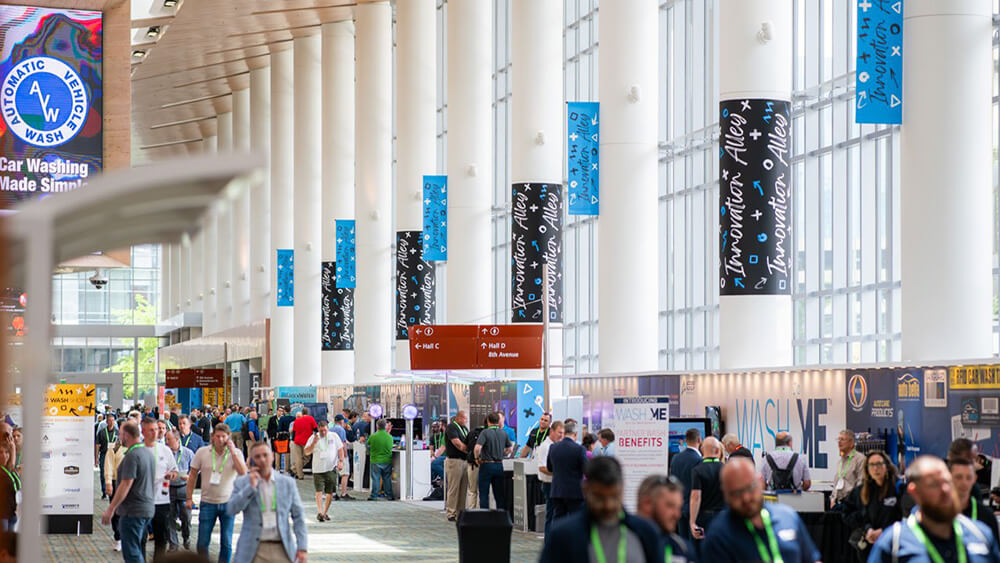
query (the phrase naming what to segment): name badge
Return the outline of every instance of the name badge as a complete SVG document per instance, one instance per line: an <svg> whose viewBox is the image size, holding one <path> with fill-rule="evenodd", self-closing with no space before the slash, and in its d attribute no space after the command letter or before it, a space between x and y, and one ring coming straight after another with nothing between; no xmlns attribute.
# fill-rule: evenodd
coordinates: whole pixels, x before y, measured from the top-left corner
<svg viewBox="0 0 1000 563"><path fill-rule="evenodd" d="M989 549L985 544L977 542L972 542L967 545L967 548L970 553L977 555L981 555L985 556L989 553Z"/></svg>
<svg viewBox="0 0 1000 563"><path fill-rule="evenodd" d="M895 497L887 497L884 501L884 506L888 506L892 507L897 505L897 498Z"/></svg>
<svg viewBox="0 0 1000 563"><path fill-rule="evenodd" d="M222 480L222 472L212 472L209 483L212 485L220 485Z"/></svg>
<svg viewBox="0 0 1000 563"><path fill-rule="evenodd" d="M835 488L837 491L841 490L845 487L845 483L843 479L839 479L836 483Z"/></svg>
<svg viewBox="0 0 1000 563"><path fill-rule="evenodd" d="M18 490L15 495L16 499L16 504L20 505L22 501L22 491Z"/></svg>
<svg viewBox="0 0 1000 563"><path fill-rule="evenodd" d="M262 528L265 529L276 528L276 512L269 510L262 513Z"/></svg>
<svg viewBox="0 0 1000 563"><path fill-rule="evenodd" d="M777 536L782 540L786 542L792 542L796 541L797 534L795 529L791 528L777 531Z"/></svg>

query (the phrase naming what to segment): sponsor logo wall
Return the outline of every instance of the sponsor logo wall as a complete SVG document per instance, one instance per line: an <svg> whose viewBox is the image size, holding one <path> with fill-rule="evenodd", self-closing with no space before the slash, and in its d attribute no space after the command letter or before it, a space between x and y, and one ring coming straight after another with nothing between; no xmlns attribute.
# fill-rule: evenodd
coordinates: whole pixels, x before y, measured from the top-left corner
<svg viewBox="0 0 1000 563"><path fill-rule="evenodd" d="M89 457L84 458L83 452L94 452L95 386L90 384L70 385L49 385L46 395L41 426L42 438L41 489L42 515L93 515L93 465Z"/></svg>

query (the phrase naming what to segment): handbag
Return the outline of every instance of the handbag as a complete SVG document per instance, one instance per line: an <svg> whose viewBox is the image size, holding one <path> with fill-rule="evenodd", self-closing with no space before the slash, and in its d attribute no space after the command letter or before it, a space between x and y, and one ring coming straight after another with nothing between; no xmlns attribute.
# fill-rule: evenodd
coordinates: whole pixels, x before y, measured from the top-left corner
<svg viewBox="0 0 1000 563"><path fill-rule="evenodd" d="M865 537L868 528L856 528L851 533L848 542L851 547L860 552L863 552L869 548L869 544Z"/></svg>

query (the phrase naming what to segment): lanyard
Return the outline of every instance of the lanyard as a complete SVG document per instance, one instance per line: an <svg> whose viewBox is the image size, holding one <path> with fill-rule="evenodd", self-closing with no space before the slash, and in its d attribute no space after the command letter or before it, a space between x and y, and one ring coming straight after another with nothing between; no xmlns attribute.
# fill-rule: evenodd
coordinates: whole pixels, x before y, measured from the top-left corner
<svg viewBox="0 0 1000 563"><path fill-rule="evenodd" d="M183 443L184 447L188 447L189 444L192 437L192 434L189 434L187 437L186 441Z"/></svg>
<svg viewBox="0 0 1000 563"><path fill-rule="evenodd" d="M223 456L220 464L217 470L215 461L216 459L216 454L214 448L211 449L212 455L212 469L213 473L217 472L221 473L222 472L229 455L229 451L228 448Z"/></svg>
<svg viewBox="0 0 1000 563"><path fill-rule="evenodd" d="M940 554L934 546L928 539L922 528L918 524L914 515L911 515L907 520L907 524L913 533L917 538L924 545L928 555L934 563L943 563L943 559ZM967 563L967 553L962 538L963 532L957 520L953 522L956 545L959 563Z"/></svg>
<svg viewBox="0 0 1000 563"><path fill-rule="evenodd" d="M127 454L134 449L140 447L144 447L144 444L140 442L141 443L134 444L127 449L125 453Z"/></svg>
<svg viewBox="0 0 1000 563"><path fill-rule="evenodd" d="M8 476L11 480L13 484L15 492L21 490L21 481L19 477L14 473L10 471L5 467L0 466L3 470Z"/></svg>
<svg viewBox="0 0 1000 563"><path fill-rule="evenodd" d="M747 528L755 542L761 559L766 563L783 563L776 537L774 532L770 515L766 508L761 510L761 517L766 533L768 540L768 546L765 545L756 532L750 519L745 519L745 523ZM771 549L769 554L768 547Z"/></svg>
<svg viewBox="0 0 1000 563"><path fill-rule="evenodd" d="M720 463L722 462L718 459L714 458L707 458L703 460L703 463Z"/></svg>
<svg viewBox="0 0 1000 563"><path fill-rule="evenodd" d="M978 504L975 499L970 499L970 502L972 506L972 519L974 520L978 520Z"/></svg>
<svg viewBox="0 0 1000 563"><path fill-rule="evenodd" d="M463 442L467 435L467 430L462 426L456 422L452 422L458 429L461 434L463 440Z"/></svg>
<svg viewBox="0 0 1000 563"><path fill-rule="evenodd" d="M181 458L183 451L183 449L179 448L176 457L176 462L179 469L181 462Z"/></svg>
<svg viewBox="0 0 1000 563"><path fill-rule="evenodd" d="M594 550L595 556L597 563L607 563L603 547L596 526L592 526L591 531L591 544ZM620 526L620 535L618 544L617 555L618 563L626 563L626 539L627 529L623 522Z"/></svg>
<svg viewBox="0 0 1000 563"><path fill-rule="evenodd" d="M276 494L277 482L275 481L272 485L272 496L271 511L276 512L277 507ZM261 513L267 512L267 507L265 501L261 497L260 503Z"/></svg>
<svg viewBox="0 0 1000 563"><path fill-rule="evenodd" d="M842 460L841 465L840 478L842 479L846 477L848 467L854 455L856 450L852 450L851 454L847 458L846 462Z"/></svg>
<svg viewBox="0 0 1000 563"><path fill-rule="evenodd" d="M547 436L549 432L549 428L546 428L544 433L540 433L536 432L535 447L542 444Z"/></svg>
<svg viewBox="0 0 1000 563"><path fill-rule="evenodd" d="M116 433L114 438L111 438L111 434L109 432L107 427L105 428L106 440L108 444L110 444L114 441L117 440L117 433Z"/></svg>
<svg viewBox="0 0 1000 563"><path fill-rule="evenodd" d="M665 555L664 559L665 563L672 563L672 546L668 544L665 548Z"/></svg>

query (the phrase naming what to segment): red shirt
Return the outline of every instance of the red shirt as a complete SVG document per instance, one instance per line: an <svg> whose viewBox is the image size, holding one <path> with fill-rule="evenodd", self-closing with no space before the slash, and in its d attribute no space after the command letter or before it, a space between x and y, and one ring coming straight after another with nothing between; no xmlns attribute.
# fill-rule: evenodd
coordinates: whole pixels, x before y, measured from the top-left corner
<svg viewBox="0 0 1000 563"><path fill-rule="evenodd" d="M294 433L294 443L304 447L312 435L313 431L318 428L318 426L314 418L310 415L305 415L296 419L292 425L292 430Z"/></svg>

